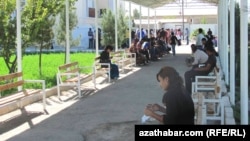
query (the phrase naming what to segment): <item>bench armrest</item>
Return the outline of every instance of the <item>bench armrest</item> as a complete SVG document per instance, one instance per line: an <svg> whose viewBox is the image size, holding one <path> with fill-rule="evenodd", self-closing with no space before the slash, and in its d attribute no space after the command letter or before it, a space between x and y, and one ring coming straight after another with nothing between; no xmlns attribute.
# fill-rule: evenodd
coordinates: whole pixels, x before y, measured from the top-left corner
<svg viewBox="0 0 250 141"><path fill-rule="evenodd" d="M45 86L45 80L24 80L25 83L41 83L42 85L42 95L43 107L45 113L46 107L46 99Z"/></svg>
<svg viewBox="0 0 250 141"><path fill-rule="evenodd" d="M42 85L42 89L45 90L45 80L24 80L25 83L41 83Z"/></svg>
<svg viewBox="0 0 250 141"><path fill-rule="evenodd" d="M68 75L72 76L76 75L75 76L79 75L79 72L75 72L77 73L57 73L57 75L64 76Z"/></svg>

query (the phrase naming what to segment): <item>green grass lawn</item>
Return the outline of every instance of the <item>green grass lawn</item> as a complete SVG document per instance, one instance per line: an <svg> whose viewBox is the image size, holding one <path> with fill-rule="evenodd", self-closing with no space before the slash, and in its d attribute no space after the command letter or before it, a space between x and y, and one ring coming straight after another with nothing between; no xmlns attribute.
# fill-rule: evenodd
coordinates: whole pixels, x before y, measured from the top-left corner
<svg viewBox="0 0 250 141"><path fill-rule="evenodd" d="M41 69L42 75L39 74L39 55L27 55L23 56L22 65L23 79L29 80L28 79L34 80L41 79L46 81L46 88L48 88L52 87L56 85L56 75L58 67L59 66L64 64L65 53L57 53L55 54L43 54L42 57L42 67ZM70 62L74 62L75 61L79 62L80 67L81 66L92 66L94 61L95 53L72 53L74 54L70 54ZM0 75L5 75L9 72L5 63L3 57L0 57ZM84 71L84 73L91 73L93 69L89 68ZM32 87L37 87L33 85L32 85ZM29 85L26 87L30 87Z"/></svg>

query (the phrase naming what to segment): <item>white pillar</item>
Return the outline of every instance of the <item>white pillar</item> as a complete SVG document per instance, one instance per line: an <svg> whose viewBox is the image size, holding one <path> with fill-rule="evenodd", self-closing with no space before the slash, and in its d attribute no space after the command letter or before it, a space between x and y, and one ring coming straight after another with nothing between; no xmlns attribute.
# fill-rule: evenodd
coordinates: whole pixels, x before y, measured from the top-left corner
<svg viewBox="0 0 250 141"><path fill-rule="evenodd" d="M148 7L148 32L147 35L148 33L148 38L150 38L150 9Z"/></svg>
<svg viewBox="0 0 250 141"><path fill-rule="evenodd" d="M240 71L240 75L241 73L240 80L241 80L240 84L240 90L241 112L241 124L247 125L248 123L248 82L248 32L240 32L240 46L241 44L240 51L240 59L241 61L240 66L241 64ZM240 3L240 31L248 31L248 1L245 0L241 0Z"/></svg>
<svg viewBox="0 0 250 141"><path fill-rule="evenodd" d="M115 13L114 11L115 17L115 51L119 50L118 49L118 33L117 35L118 27L118 20L117 16L118 10L117 4L117 0L113 0L115 1L114 5L114 9Z"/></svg>
<svg viewBox="0 0 250 141"><path fill-rule="evenodd" d="M143 39L142 38L142 34L141 27L142 29L141 23L142 25L141 21L142 23L141 14L141 4L140 6L140 20L139 31L140 35L139 40Z"/></svg>
<svg viewBox="0 0 250 141"><path fill-rule="evenodd" d="M229 80L230 84L230 101L232 105L235 105L235 0L230 0L230 82Z"/></svg>
<svg viewBox="0 0 250 141"><path fill-rule="evenodd" d="M229 77L228 72L229 74L228 65L229 56L228 52L229 54L228 43L228 24L226 23L230 23L228 21L228 0L223 0L224 2L224 12L225 16L224 17L224 22L227 24L223 24L224 28L224 34L223 34L225 38L224 39L224 54L225 52L224 59L224 65L225 81L228 86L229 82Z"/></svg>
<svg viewBox="0 0 250 141"><path fill-rule="evenodd" d="M132 39L131 35L132 29L131 31L132 26L131 21L132 23L131 18L131 1L129 1L129 48L132 43L131 37Z"/></svg>
<svg viewBox="0 0 250 141"><path fill-rule="evenodd" d="M17 44L17 71L20 72L22 71L22 52L21 37L21 7L20 0L16 0L16 6L17 16L16 14L17 18L16 22L17 26L17 29L16 27L17 33L16 32L17 38L16 36ZM21 91L22 89L22 87L18 87L18 91ZM20 77L19 79L21 79Z"/></svg>
<svg viewBox="0 0 250 141"><path fill-rule="evenodd" d="M95 4L95 30L94 34L95 38L95 42L96 56L100 55L99 54L98 39L99 38L98 35L98 4L97 6L98 1L97 3L98 0L93 1L95 2L94 6Z"/></svg>
<svg viewBox="0 0 250 141"><path fill-rule="evenodd" d="M154 10L155 16L154 17L155 25L154 23L155 33L155 39L157 36L157 29L156 16L156 10Z"/></svg>
<svg viewBox="0 0 250 141"><path fill-rule="evenodd" d="M65 1L66 9L66 63L69 63L70 61L70 44L69 41L70 43L69 38L69 1L67 0Z"/></svg>
<svg viewBox="0 0 250 141"><path fill-rule="evenodd" d="M225 16L224 18L225 14L225 0L222 0L221 3L221 7L222 5L221 10L221 15L222 13L221 17L222 21L221 19L221 26L220 24L221 28L221 40L220 38L221 42L221 45L219 47L221 50L221 59L220 57L221 61L221 65L223 73L224 75L225 73L225 63L224 65L225 61L224 62L225 58L225 37L226 39L225 34L225 29L226 31L225 27L225 24L229 24L225 22Z"/></svg>
<svg viewBox="0 0 250 141"><path fill-rule="evenodd" d="M17 16L17 22L16 20L17 26L17 30L16 28L17 32L17 71L20 72L22 71L22 53L21 38L21 7L20 0L16 0L16 4Z"/></svg>
<svg viewBox="0 0 250 141"><path fill-rule="evenodd" d="M221 48L222 48L222 16L223 18L222 9L223 5L222 7L222 1L219 1L218 8L218 49L220 61L221 63L223 59L223 52ZM222 68L222 64L220 64L221 66Z"/></svg>

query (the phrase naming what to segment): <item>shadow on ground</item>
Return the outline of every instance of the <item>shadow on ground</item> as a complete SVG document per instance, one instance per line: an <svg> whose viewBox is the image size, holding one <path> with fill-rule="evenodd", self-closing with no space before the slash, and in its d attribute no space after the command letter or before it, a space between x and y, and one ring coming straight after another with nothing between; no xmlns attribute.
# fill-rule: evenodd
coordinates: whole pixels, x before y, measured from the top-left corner
<svg viewBox="0 0 250 141"><path fill-rule="evenodd" d="M30 112L26 111L23 107L23 109L21 109L21 113L23 114L17 116L11 117L11 118L4 121L0 123L0 135L13 129L27 122L31 128L32 127L34 126L32 122L32 119L39 116L45 114L42 112Z"/></svg>
<svg viewBox="0 0 250 141"><path fill-rule="evenodd" d="M102 124L93 129L89 131L84 134L84 139L85 137L86 141L130 141L134 140L135 136L134 135L134 128L135 124L140 124L140 121L126 121L126 122L108 123Z"/></svg>

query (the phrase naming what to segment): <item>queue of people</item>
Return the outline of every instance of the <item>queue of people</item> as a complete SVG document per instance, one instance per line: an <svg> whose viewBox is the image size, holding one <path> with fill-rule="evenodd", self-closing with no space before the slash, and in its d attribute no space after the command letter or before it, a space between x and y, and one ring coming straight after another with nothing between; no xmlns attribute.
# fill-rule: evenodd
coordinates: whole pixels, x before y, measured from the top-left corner
<svg viewBox="0 0 250 141"><path fill-rule="evenodd" d="M145 107L144 111L144 115L148 116L156 120L162 124L173 124L175 125L180 124L184 125L185 124L194 125L194 118L195 114L194 109L194 103L191 97L192 82L195 80L195 76L202 75L208 75L216 66L216 56L219 54L215 51L213 42L204 36L200 35L197 35L197 39L196 44L191 44L191 47L193 58L192 62L190 64L191 69L186 71L184 75L184 81L175 68L169 66L165 66L161 68L159 72L156 74L156 78L160 86L165 92L162 98L162 104L149 104ZM206 42L202 41L202 40L206 39ZM201 34L202 32L200 29L199 31Z"/></svg>
<svg viewBox="0 0 250 141"><path fill-rule="evenodd" d="M191 48L193 57L193 60L190 65L191 69L186 71L184 75L184 79L180 76L178 72L174 67L168 66L163 66L156 75L156 78L160 86L165 92L162 97L162 104L153 103L146 105L144 110L144 114L158 121L162 124L173 124L175 125L180 124L185 125L183 124L193 125L195 119L194 103L191 96L192 83L195 79L195 76L202 75L208 75L216 66L216 55L218 55L214 48L214 43L205 36L197 35L197 40L196 44L191 44ZM136 38L135 39L129 48L130 52L136 53L137 59L137 64L146 64L152 61L156 61L160 57L169 52L167 44L165 38L160 36L157 38L152 37L148 39L146 35L140 40ZM101 54L101 60L111 61L110 60L109 52L113 50L112 46L106 46L105 50ZM117 65L111 63L111 77L114 79L119 77L119 73ZM170 41L170 45L172 45L173 56L175 55L174 47L173 46L178 45L178 38L171 32Z"/></svg>

